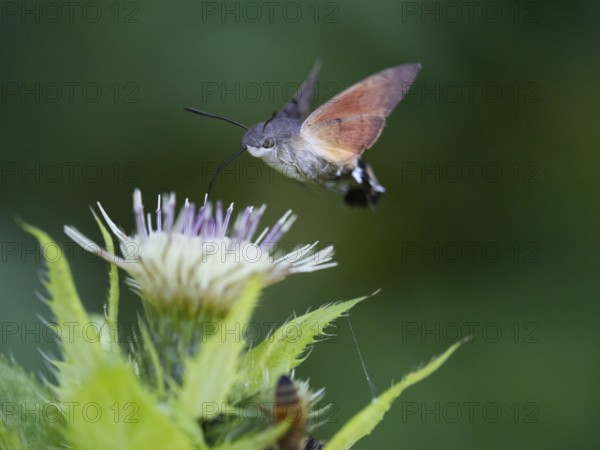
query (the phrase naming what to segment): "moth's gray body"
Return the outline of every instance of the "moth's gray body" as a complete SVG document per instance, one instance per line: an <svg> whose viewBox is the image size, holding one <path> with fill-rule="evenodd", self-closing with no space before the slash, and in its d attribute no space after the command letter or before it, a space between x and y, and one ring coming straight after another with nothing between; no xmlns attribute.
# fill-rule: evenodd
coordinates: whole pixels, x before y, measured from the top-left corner
<svg viewBox="0 0 600 450"><path fill-rule="evenodd" d="M301 136L300 131L302 121L297 119L282 117L271 120L265 128L263 121L250 128L241 142L251 155L262 159L270 166L281 172L287 177L302 181L311 181L321 184L327 183L340 176L343 171L340 167L318 156L313 149L313 145ZM271 138L276 145L271 148L264 148L262 143Z"/></svg>

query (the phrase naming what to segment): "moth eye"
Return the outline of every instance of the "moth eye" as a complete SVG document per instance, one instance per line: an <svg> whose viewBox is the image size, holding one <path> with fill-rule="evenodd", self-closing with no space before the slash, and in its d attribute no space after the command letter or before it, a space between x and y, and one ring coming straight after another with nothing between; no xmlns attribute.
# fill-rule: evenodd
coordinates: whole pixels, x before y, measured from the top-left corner
<svg viewBox="0 0 600 450"><path fill-rule="evenodd" d="M262 146L264 148L270 148L274 147L275 143L274 139L270 138L268 138L263 141Z"/></svg>

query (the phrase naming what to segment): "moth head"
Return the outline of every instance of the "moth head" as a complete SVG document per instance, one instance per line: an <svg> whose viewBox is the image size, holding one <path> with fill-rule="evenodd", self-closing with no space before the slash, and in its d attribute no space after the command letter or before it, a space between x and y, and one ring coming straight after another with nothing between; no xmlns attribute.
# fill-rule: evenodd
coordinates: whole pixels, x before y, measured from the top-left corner
<svg viewBox="0 0 600 450"><path fill-rule="evenodd" d="M276 127L269 126L265 126L265 123L258 123L250 128L246 133L242 139L242 144L248 151L252 155L256 157L263 157L271 153L276 149L278 142L276 130Z"/></svg>

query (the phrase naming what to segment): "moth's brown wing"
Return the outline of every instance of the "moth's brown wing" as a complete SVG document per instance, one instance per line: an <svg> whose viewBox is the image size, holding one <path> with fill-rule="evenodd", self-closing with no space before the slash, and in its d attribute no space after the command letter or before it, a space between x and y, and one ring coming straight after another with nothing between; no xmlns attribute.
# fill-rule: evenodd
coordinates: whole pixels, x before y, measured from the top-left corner
<svg viewBox="0 0 600 450"><path fill-rule="evenodd" d="M303 121L308 117L311 111L311 104L313 99L316 82L319 71L320 71L321 63L317 61L307 78L300 87L293 98L277 113L276 117L281 117L297 119Z"/></svg>
<svg viewBox="0 0 600 450"><path fill-rule="evenodd" d="M381 133L386 118L405 95L420 69L420 64L406 64L384 70L361 81L342 92L316 110L306 119L301 128L301 136L315 145L311 146L316 154L334 163L341 164L348 163L374 144Z"/></svg>
<svg viewBox="0 0 600 450"><path fill-rule="evenodd" d="M303 135L311 144L311 150L319 156L335 164L343 165L351 162L366 149L373 145L381 133L385 122L385 117L370 115L361 115L334 119L330 119L306 130L300 129Z"/></svg>

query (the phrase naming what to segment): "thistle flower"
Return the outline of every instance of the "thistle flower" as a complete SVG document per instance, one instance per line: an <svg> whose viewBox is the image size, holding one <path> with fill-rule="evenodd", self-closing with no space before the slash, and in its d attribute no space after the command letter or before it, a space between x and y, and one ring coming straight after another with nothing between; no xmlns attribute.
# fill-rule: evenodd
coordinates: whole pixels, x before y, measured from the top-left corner
<svg viewBox="0 0 600 450"><path fill-rule="evenodd" d="M330 262L334 251L331 246L315 252L318 242L300 247L294 251L276 256L274 248L296 219L289 210L272 228L266 228L254 239L264 208L255 209L248 207L238 215L234 225L230 226L233 210L233 204L224 212L220 202L213 208L209 202L198 208L187 200L177 217L175 194L159 196L154 221L151 213L145 214L140 190L135 189L134 196L135 235L129 236L116 226L98 202L98 207L108 226L119 240L122 256L116 255L102 248L71 226L64 226L65 233L86 250L116 264L130 275L130 284L141 294L142 298L158 309L167 308L171 310L182 308L193 315L200 311L227 312L239 297L249 279L256 275L260 276L265 286L278 282L291 273L308 272L335 266L336 262Z"/></svg>

